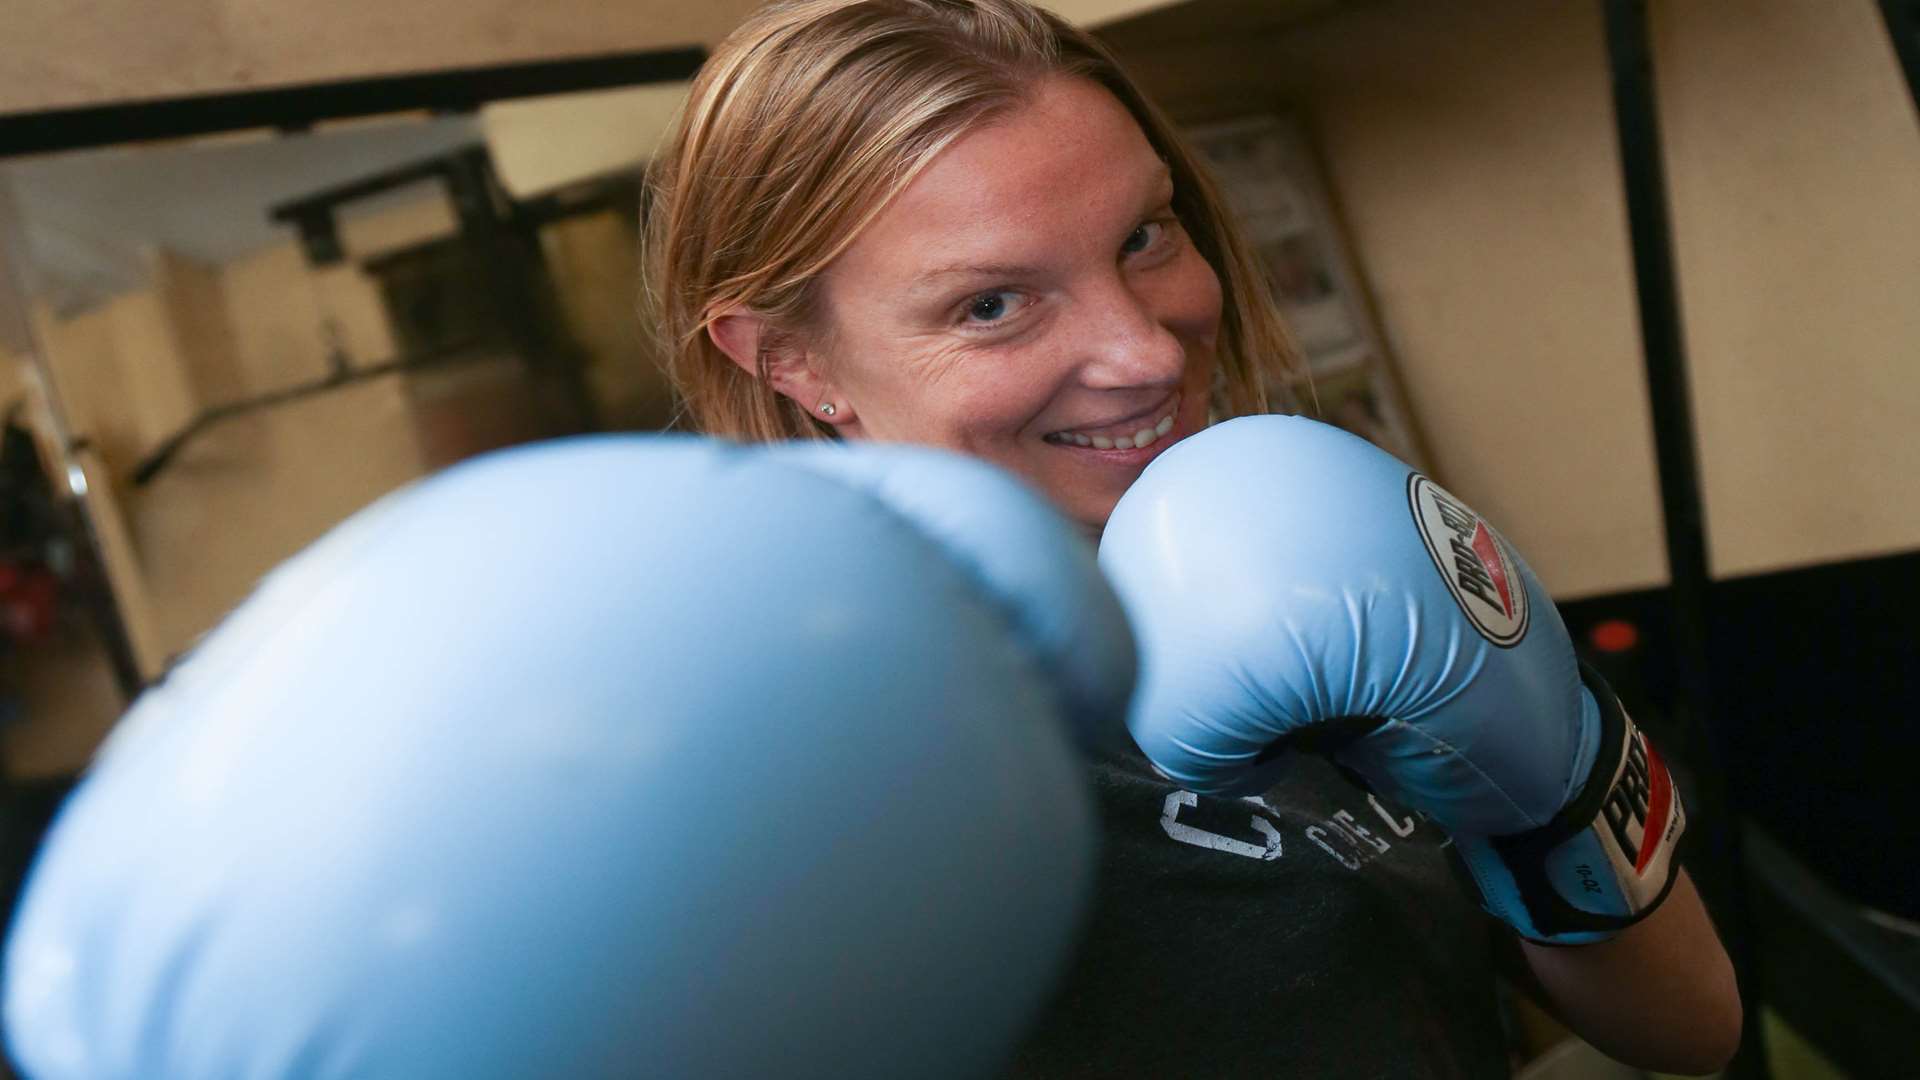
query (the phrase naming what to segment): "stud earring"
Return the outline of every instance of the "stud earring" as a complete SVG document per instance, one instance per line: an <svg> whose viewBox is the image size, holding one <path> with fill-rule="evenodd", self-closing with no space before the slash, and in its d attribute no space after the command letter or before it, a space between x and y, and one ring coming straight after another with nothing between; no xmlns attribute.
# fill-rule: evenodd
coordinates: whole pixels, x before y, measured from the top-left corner
<svg viewBox="0 0 1920 1080"><path fill-rule="evenodd" d="M822 415L830 417L834 416L837 411L836 407L833 403L829 402L821 405L819 409Z"/></svg>

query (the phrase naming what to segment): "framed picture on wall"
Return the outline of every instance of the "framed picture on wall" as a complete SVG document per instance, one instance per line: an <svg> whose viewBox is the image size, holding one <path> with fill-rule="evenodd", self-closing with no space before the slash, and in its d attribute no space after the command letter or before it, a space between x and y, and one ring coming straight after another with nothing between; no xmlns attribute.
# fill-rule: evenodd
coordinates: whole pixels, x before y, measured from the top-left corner
<svg viewBox="0 0 1920 1080"><path fill-rule="evenodd" d="M1274 390L1304 413L1356 432L1419 468L1427 467L1405 399L1389 363L1381 334L1372 320L1361 285L1307 141L1296 124L1281 116L1261 116L1193 128L1188 133L1213 172L1267 273L1277 304L1306 361L1307 370Z"/></svg>

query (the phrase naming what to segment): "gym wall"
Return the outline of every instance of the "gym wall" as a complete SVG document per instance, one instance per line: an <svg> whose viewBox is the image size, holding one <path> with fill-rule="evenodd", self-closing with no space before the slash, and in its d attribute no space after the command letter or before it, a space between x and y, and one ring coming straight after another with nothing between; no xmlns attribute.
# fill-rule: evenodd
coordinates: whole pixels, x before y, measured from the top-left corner
<svg viewBox="0 0 1920 1080"><path fill-rule="evenodd" d="M1600 5L1542 5L1519 0L1443 5L1392 0L1344 7L1308 21L1255 34L1190 19L1190 36L1168 42L1165 23L1109 30L1129 62L1184 121L1290 109L1309 125L1423 434L1443 480L1503 525L1559 598L1570 599L1664 585L1666 568ZM1920 547L1920 444L1900 434L1920 427L1920 382L1910 365L1920 314L1908 295L1920 269L1920 149L1911 102L1878 12L1869 0L1827 4L1767 0L1655 4L1656 65L1714 574L1720 577Z"/></svg>
<svg viewBox="0 0 1920 1080"><path fill-rule="evenodd" d="M1293 2L1280 4L1192 3L1111 25L1104 32L1178 118L1195 123L1279 109L1299 114L1312 133L1437 473L1505 526L1563 601L1660 587L1666 574L1599 5L1496 0L1470 4ZM1920 268L1920 149L1913 109L1872 1L1698 0L1653 5L1656 63L1714 572L1722 578L1920 548L1920 442L1899 435L1920 425L1920 381L1903 362L1920 336L1920 306L1901 302ZM532 24L523 4L415 2L245 16L216 0L171 5L166 20L127 0L81 22L52 0L25 0L0 51L0 110L33 109L713 41L754 4L546 5ZM565 288L569 319L594 355L598 393L638 414L665 410L657 383L627 378L638 337L617 329L632 311L624 290L605 285L632 250L618 220L572 222L545 239L556 277L602 284L596 292ZM230 361L249 386L300 378L324 364L306 290L281 287L299 259L289 247L222 275L233 319ZM114 403L95 403L97 438L110 460L162 428L206 377L174 365L143 369L140 416L113 416ZM133 298L101 324L73 329L111 345L130 323L152 322L154 298ZM378 310L365 283L326 278L339 310ZM384 355L380 327L354 317L347 333L353 355ZM188 353L204 368L220 352L210 329ZM191 291L195 273L184 265L171 276ZM559 160L549 140L528 158Z"/></svg>
<svg viewBox="0 0 1920 1080"><path fill-rule="evenodd" d="M394 339L374 283L351 262L315 270L291 239L223 264L204 264L164 249L147 252L147 285L78 312L36 312L47 359L74 432L94 444L105 484L95 492L96 505L110 499L130 550L114 569L115 584L141 669L151 678L252 588L259 576L361 506L426 470L404 388L394 380L378 380L226 422L208 433L188 468L171 468L140 487L129 479L135 464L205 408L310 382L328 373L328 349L318 300L322 290L350 360L356 366L389 359ZM443 199L413 198L356 220L342 232L350 251L365 255L452 230Z"/></svg>
<svg viewBox="0 0 1920 1080"><path fill-rule="evenodd" d="M443 189L431 183L406 187L340 215L343 262L315 268L291 235L223 261L202 261L159 246L128 253L138 283L55 306L36 302L39 332L70 426L93 447L95 511L114 520L126 550L109 562L140 673L153 679L251 590L261 575L361 507L424 473L480 449L530 437L520 365L500 357L370 378L224 419L195 436L188 450L143 485L132 481L135 468L205 409L318 384L332 377L336 351L352 371L392 362L405 351L374 263L396 253L428 251L459 231ZM632 213L612 207L555 221L540 233L566 329L585 357L584 375L602 423L611 427L660 427L671 417L671 401L657 369L645 359L632 271L638 255ZM111 151L97 168L121 168L198 151L191 146ZM235 203L232 215L263 215L261 206ZM67 764L77 768L89 746Z"/></svg>
<svg viewBox="0 0 1920 1080"><path fill-rule="evenodd" d="M1920 373L1920 307L1913 292L1920 270L1920 125L1877 6L1868 0L1813 4L1788 0L1740 2L1657 4L1656 59L1662 69L1662 110L1681 298L1685 315L1714 572L1720 578L1920 548Z"/></svg>

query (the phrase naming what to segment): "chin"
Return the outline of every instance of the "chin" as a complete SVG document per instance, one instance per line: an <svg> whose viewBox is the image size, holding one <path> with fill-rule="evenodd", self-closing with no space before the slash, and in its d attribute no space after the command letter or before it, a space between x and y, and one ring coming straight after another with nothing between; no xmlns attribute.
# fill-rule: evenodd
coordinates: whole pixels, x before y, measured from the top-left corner
<svg viewBox="0 0 1920 1080"><path fill-rule="evenodd" d="M1102 503L1095 512L1069 515L1082 530L1097 541L1102 534L1114 507L1118 501L1118 496Z"/></svg>
<svg viewBox="0 0 1920 1080"><path fill-rule="evenodd" d="M1132 479L1121 485L1112 485L1109 478L1102 478L1110 483L1073 485L1063 490L1059 486L1045 489L1057 509L1096 541Z"/></svg>

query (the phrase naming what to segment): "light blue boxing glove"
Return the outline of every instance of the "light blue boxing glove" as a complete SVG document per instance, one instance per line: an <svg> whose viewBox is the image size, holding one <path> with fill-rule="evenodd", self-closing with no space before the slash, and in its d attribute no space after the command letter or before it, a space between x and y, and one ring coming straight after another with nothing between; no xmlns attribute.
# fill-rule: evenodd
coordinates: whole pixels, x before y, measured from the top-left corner
<svg viewBox="0 0 1920 1080"><path fill-rule="evenodd" d="M1090 882L1095 840L1075 742L1122 730L1134 659L1124 620L1083 539L1017 483L979 464L913 448L751 449L693 439L612 437L565 441L488 456L396 494L359 514L278 571L124 720L55 824L31 875L4 957L8 1047L32 1080L142 1078L980 1076L1000 1064L1065 957Z"/></svg>
<svg viewBox="0 0 1920 1080"><path fill-rule="evenodd" d="M1172 780L1202 794L1261 791L1280 774L1289 750L1321 751L1450 830L1488 910L1534 941L1574 945L1604 939L1650 912L1666 895L1679 868L1673 854L1686 818L1665 766L1597 676L1581 669L1553 603L1515 552L1483 519L1425 477L1360 438L1301 417L1249 417L1220 424L1165 450L1121 500L1106 527L1099 558L1129 612L1141 647L1141 683L1128 724L1147 757Z"/></svg>

